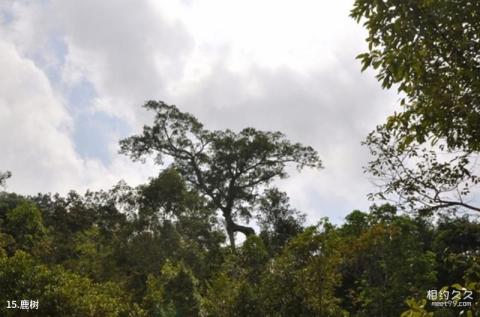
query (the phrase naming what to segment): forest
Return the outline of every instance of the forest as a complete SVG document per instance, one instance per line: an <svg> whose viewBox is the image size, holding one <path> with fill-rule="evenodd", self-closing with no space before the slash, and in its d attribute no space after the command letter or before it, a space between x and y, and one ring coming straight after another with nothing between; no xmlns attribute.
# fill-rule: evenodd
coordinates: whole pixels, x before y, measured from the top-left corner
<svg viewBox="0 0 480 317"><path fill-rule="evenodd" d="M375 183L377 191L368 194L373 203L368 210L352 210L339 225L325 217L308 223L304 212L291 205L289 196L275 185L277 181L308 169L324 170L320 149L292 141L282 132L264 131L249 127L239 130L209 130L196 117L176 106L162 101L149 100L142 107L155 119L138 134L119 140L119 153L134 161L155 160L157 176L137 187L120 180L114 187L102 190L72 191L65 195L50 193L26 195L8 191L8 183L16 174L0 171L0 316L236 316L403 317L480 316L480 203L478 199L480 170L477 163L480 146L480 1L448 0L356 0L350 16L366 28L368 49L357 57L361 64L358 70L375 71L380 86L399 91L401 111L393 114L366 136L363 146L369 149L372 158L363 172Z"/></svg>

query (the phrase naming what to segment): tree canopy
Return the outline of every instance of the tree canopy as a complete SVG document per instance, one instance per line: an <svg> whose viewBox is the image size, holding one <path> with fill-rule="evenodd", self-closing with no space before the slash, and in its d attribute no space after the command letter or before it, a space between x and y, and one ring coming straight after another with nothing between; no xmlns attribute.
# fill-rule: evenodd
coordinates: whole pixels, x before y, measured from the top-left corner
<svg viewBox="0 0 480 317"><path fill-rule="evenodd" d="M414 139L421 143L430 138L443 138L449 148L470 151L480 151L480 5L479 1L461 0L443 1L419 0L356 0L350 15L357 21L362 21L368 32L368 51L358 56L363 65L363 69L370 67L379 71L377 76L385 89L395 85L404 97L401 104L405 106L404 111L391 116L388 126L401 131L402 141L407 143Z"/></svg>
<svg viewBox="0 0 480 317"><path fill-rule="evenodd" d="M28 312L42 316L286 316L399 316L403 311L427 313L436 309L425 301L428 290L441 288L446 285L460 285L478 293L480 273L478 247L480 240L480 223L473 218L444 216L434 225L431 217L400 214L393 205L372 206L368 212L356 210L349 214L342 225L334 225L324 218L313 226L305 226L294 209L290 209L285 194L272 189L262 203L265 212L260 221L262 230L260 235L250 235L234 252L223 244L225 237L219 229L213 208L194 191L190 190L175 170L167 169L146 184L133 188L120 184L108 191L91 192L81 195L73 192L65 196L47 194L30 197L1 193L0 199L0 298L7 298L0 308L2 316L17 316L26 311L8 308L6 304L19 305L21 300L38 300L39 309ZM461 308L437 309L438 316L457 316ZM476 313L479 303L476 296L469 310Z"/></svg>
<svg viewBox="0 0 480 317"><path fill-rule="evenodd" d="M237 218L250 220L263 189L271 184L274 179L287 177L286 167L288 163L300 170L305 167L321 168L322 165L317 153L313 148L288 141L281 132L269 132L259 131L253 128L247 128L237 133L230 130L218 131L207 130L192 114L182 112L175 106L155 101L149 101L144 106L147 110L154 111L155 117L153 125L144 127L142 134L130 137L121 141L121 153L127 154L137 160L154 153L157 163L161 164L166 157L173 160L172 167L179 171L186 181L204 195L215 208L221 211L225 221L225 226L232 246L235 246L235 231L250 235L255 232L251 227L238 224Z"/></svg>
<svg viewBox="0 0 480 317"><path fill-rule="evenodd" d="M372 175L379 189L371 198L393 199L402 206L407 206L412 210L419 209L430 212L445 208L479 211L478 203L471 197L477 190L479 171L476 164L480 147L480 4L476 1L461 0L455 1L438 1L356 0L350 15L358 22L362 21L368 32L368 51L358 56L363 65L363 69L370 68L377 70L377 77L385 88L396 86L401 96L402 111L389 117L387 121L370 134L365 142L369 147L374 158L365 168Z"/></svg>

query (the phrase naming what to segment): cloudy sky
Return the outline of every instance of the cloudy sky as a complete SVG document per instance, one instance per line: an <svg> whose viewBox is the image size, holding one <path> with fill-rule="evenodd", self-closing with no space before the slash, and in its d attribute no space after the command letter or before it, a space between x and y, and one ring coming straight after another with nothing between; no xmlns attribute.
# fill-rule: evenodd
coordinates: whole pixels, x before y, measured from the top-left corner
<svg viewBox="0 0 480 317"><path fill-rule="evenodd" d="M8 183L8 190L26 194L107 188L123 179L134 186L159 173L153 164L132 163L128 158L118 154L118 140L139 131L151 118L140 106L148 99L163 100L195 115L210 129L240 129L250 126L263 130L280 130L292 139L317 148L325 166L321 171L306 171L278 184L291 195L292 205L308 214L311 223L326 215L338 223L352 209L366 209L370 205L365 196L372 188L361 168L368 160L368 151L359 144L365 136L393 110L397 99L394 92L382 90L371 72L362 73L355 56L365 50L365 31L347 16L354 0L245 0L241 1L219 0L114 0L31 0L1 0L0 9L0 170L9 170L14 174Z"/></svg>

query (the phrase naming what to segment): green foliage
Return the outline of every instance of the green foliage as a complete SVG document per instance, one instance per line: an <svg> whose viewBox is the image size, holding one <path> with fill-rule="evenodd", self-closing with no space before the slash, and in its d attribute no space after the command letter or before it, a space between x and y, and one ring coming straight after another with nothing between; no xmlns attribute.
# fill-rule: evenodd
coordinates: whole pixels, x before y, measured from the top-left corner
<svg viewBox="0 0 480 317"><path fill-rule="evenodd" d="M26 201L25 197L18 195L14 193L0 192L0 226L4 226L6 219L7 213L11 210L18 206L20 204L25 202Z"/></svg>
<svg viewBox="0 0 480 317"><path fill-rule="evenodd" d="M126 297L118 287L111 283L97 284L88 279L66 271L60 267L50 269L46 266L38 263L30 256L20 250L11 257L0 257L0 295L1 299L19 300L23 299L30 300L39 300L39 310L43 316L124 316L145 316L138 307L129 307L125 302ZM3 316L14 316L18 311L6 309L2 302L1 312Z"/></svg>
<svg viewBox="0 0 480 317"><path fill-rule="evenodd" d="M165 298L167 302L173 303L176 311L176 316L197 316L200 314L201 298L197 290L198 282L191 271L181 263L175 264L168 262L162 267L161 277L163 286L165 290Z"/></svg>
<svg viewBox="0 0 480 317"><path fill-rule="evenodd" d="M388 118L387 122L369 135L366 142L376 159L370 162L366 170L373 175L380 186L380 190L373 194L372 198L400 200L400 205L407 205L412 209L420 209L427 213L447 208L480 211L470 196L479 180L476 161L480 145L480 58L480 5L479 1L459 0L448 1L414 0L403 1L393 0L356 0L350 15L358 22L362 21L368 32L368 51L357 56L362 61L363 69L372 68L377 71L377 77L384 88L397 87L402 97L401 103L403 110Z"/></svg>
<svg viewBox="0 0 480 317"><path fill-rule="evenodd" d="M431 312L428 312L425 308L427 301L425 300L418 302L413 299L409 299L405 301L408 306L410 308L399 316L404 317L433 317L435 313Z"/></svg>
<svg viewBox="0 0 480 317"><path fill-rule="evenodd" d="M255 208L262 208L260 220L261 236L250 235L235 251L224 245L224 237L219 231L214 207L196 191L185 184L181 175L173 169L168 169L144 185L134 188L120 184L110 191L89 192L82 196L72 193L65 197L44 195L34 197L36 204L24 197L8 194L0 196L1 231L0 236L0 297L14 300L29 299L39 300L41 316L331 316L397 316L402 313L447 316L458 311L438 310L434 312L429 305L422 306L426 291L455 283L477 290L480 274L478 247L479 223L469 218L443 217L432 225L429 218L402 215L391 205L372 206L369 214L356 210L346 217L346 223L338 228L324 219L315 227L303 228L301 214L290 208L287 196L275 189L267 191ZM21 311L6 310L2 305L2 315L9 316ZM45 243L47 252L38 252Z"/></svg>
<svg viewBox="0 0 480 317"><path fill-rule="evenodd" d="M310 227L288 243L280 256L274 260L269 268L265 273L262 283L262 299L266 316L343 316L347 314L339 307L339 299L334 296L335 287L339 285L341 277L336 269L341 262L341 258L336 246L336 238L334 233L330 231L319 232L317 227Z"/></svg>
<svg viewBox="0 0 480 317"><path fill-rule="evenodd" d="M401 314L401 317L422 317L437 316L441 317L458 316L465 316L472 317L477 316L480 308L480 299L477 298L474 302L469 301L473 306L465 307L461 306L454 308L449 308L451 307L436 309L428 305L428 301L424 299L418 301L412 298L406 300L409 309ZM457 283L450 286L445 286L440 289L444 290L453 289L460 292L461 295L467 290L472 291L477 294L480 294L480 283L476 282L469 282L464 286ZM452 305L458 305L461 300L461 297L456 299L452 298L451 301Z"/></svg>
<svg viewBox="0 0 480 317"><path fill-rule="evenodd" d="M38 256L46 256L49 252L51 242L49 237L48 232L43 223L41 212L34 203L27 201L23 201L19 205L7 212L4 226L5 226L4 232L13 238L14 243L10 245L9 251L13 252L16 250L23 250Z"/></svg>
<svg viewBox="0 0 480 317"><path fill-rule="evenodd" d="M152 275L148 275L147 286L147 290L143 301L143 305L150 316L201 316L201 311L202 299L198 291L198 282L191 271L182 263L174 263L167 261L161 270L161 274L158 278Z"/></svg>
<svg viewBox="0 0 480 317"><path fill-rule="evenodd" d="M342 264L343 285L339 289L344 305L356 313L351 316L398 316L404 309L402 305L403 301L410 296L422 294L436 283L435 256L433 252L426 250L428 246L422 243L425 238L426 232L422 223L404 216L395 216L396 209L388 204L379 207L373 206L369 215L356 211L346 218L350 220L341 228L344 246L340 246L345 255L345 260Z"/></svg>
<svg viewBox="0 0 480 317"><path fill-rule="evenodd" d="M261 289L261 277L267 267L269 259L267 250L261 239L255 236L250 236L236 253L230 253L226 258L221 269L208 285L205 300L205 307L208 316L265 316L262 312Z"/></svg>
<svg viewBox="0 0 480 317"><path fill-rule="evenodd" d="M446 1L418 0L401 1L397 0L356 0L350 15L358 22L362 21L368 32L368 51L358 56L365 70L370 67L378 71L377 77L385 89L395 85L405 98L401 101L406 110L391 117L389 121L389 127L401 131L403 143L415 139L422 144L429 137L444 139L449 147L477 152L480 148L480 71L480 39L480 5L479 1L459 0Z"/></svg>
<svg viewBox="0 0 480 317"><path fill-rule="evenodd" d="M149 316L155 317L159 317L176 316L175 306L171 303L165 303L165 291L158 279L153 276L154 275L149 275L146 284L147 289L146 290L142 305L147 312Z"/></svg>
<svg viewBox="0 0 480 317"><path fill-rule="evenodd" d="M98 227L91 227L91 228L76 234L73 238L73 251L75 256L63 262L64 267L83 276L86 276L94 280L99 281L106 280L107 278L112 276L112 267L114 264L112 260L112 255L113 251L112 247L102 236Z"/></svg>
<svg viewBox="0 0 480 317"><path fill-rule="evenodd" d="M289 203L289 199L286 193L280 192L278 189L274 188L266 191L264 196L259 200L259 208L258 223L260 227L260 235L266 244L271 253L278 253L289 240L299 234L303 229L302 225L305 220L305 215L290 207Z"/></svg>
<svg viewBox="0 0 480 317"><path fill-rule="evenodd" d="M432 244L432 249L436 252L437 258L437 265L439 273L439 286L451 285L461 289L463 287L458 287L458 283L462 284L468 289L477 292L476 298L476 302L471 310L479 312L480 306L480 283L480 254L478 246L480 242L480 223L471 221L468 217L456 218L446 217L440 220Z"/></svg>

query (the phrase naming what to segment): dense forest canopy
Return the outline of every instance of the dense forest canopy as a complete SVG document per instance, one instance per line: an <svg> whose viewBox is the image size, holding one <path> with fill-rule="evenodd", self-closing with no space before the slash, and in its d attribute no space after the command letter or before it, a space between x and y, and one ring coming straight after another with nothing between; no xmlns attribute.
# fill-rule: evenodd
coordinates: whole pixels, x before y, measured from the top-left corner
<svg viewBox="0 0 480 317"><path fill-rule="evenodd" d="M2 298L39 300L41 316L348 316L398 316L408 309L406 300L418 301L420 305L428 290L456 284L473 288L480 277L478 246L480 242L480 223L474 219L444 214L432 225L432 217L401 215L393 205L372 206L368 212L355 210L346 217L344 224L337 226L324 219L313 226L304 227L301 214L290 208L287 197L277 190L271 190L262 202L261 231L256 235L249 235L246 241L233 251L226 243L226 236L213 207L173 169L167 169L147 184L134 188L121 184L110 190L79 195L73 192L65 197L41 194L33 197L25 197L10 193L2 193L0 197L0 277ZM6 316L16 316L17 311L3 307L1 312ZM444 316L456 316L458 310L444 309Z"/></svg>
<svg viewBox="0 0 480 317"><path fill-rule="evenodd" d="M282 132L267 132L248 127L238 132L230 130L208 130L193 115L160 101L149 101L143 106L156 114L152 125L144 127L143 132L120 141L120 152L137 161L152 155L157 163L158 174L139 186L131 186L122 180L113 188L83 193L72 191L65 195L45 193L31 196L5 191L0 192L0 310L2 316L286 316L366 316L480 316L480 205L475 198L479 178L477 162L480 146L479 78L480 4L467 0L445 1L356 0L350 15L368 29L368 51L359 55L363 68L377 69L379 82L386 88L396 87L402 95L402 111L395 113L368 135L364 143L371 151L372 159L364 169L379 187L369 197L381 200L366 210L352 210L339 225L326 218L315 219L312 225L305 225L306 215L291 205L289 196L274 185L276 180L287 177L286 167L322 169L319 153L311 147L291 142ZM7 191L10 172L0 171L0 186ZM240 243L234 238L239 231L246 239Z"/></svg>

